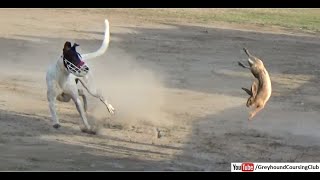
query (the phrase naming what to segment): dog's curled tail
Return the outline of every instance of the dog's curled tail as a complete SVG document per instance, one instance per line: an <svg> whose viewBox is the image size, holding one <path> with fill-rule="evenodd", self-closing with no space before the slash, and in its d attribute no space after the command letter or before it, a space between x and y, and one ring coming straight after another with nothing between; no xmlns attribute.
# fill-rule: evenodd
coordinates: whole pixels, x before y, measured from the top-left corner
<svg viewBox="0 0 320 180"><path fill-rule="evenodd" d="M87 61L89 59L95 58L100 56L104 54L107 50L109 46L110 38L110 27L108 19L105 19L105 26L104 39L100 48L96 51L91 53L83 54L82 57L84 61Z"/></svg>

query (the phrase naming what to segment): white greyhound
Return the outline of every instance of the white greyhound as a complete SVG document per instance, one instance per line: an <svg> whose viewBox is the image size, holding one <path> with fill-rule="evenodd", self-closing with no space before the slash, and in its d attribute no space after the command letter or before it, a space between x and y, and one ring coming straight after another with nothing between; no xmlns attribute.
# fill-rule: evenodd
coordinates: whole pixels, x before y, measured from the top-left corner
<svg viewBox="0 0 320 180"><path fill-rule="evenodd" d="M85 114L87 107L87 101L85 96L82 90L77 88L77 84L79 80L87 91L93 96L100 99L106 106L110 114L114 114L115 109L106 100L103 96L98 93L91 81L88 87L90 71L86 61L93 58L100 56L105 53L109 46L110 37L109 22L106 18L105 21L105 30L104 39L102 44L100 48L95 52L85 54L81 55L75 51L78 44L74 44L71 48L71 43L67 41L64 46L62 55L57 62L51 65L48 70L46 75L47 89L47 97L49 105L50 112L52 117L53 125L56 129L60 127L60 123L57 114L55 104L56 106L56 100L63 102L68 102L72 99L74 102L83 122L85 126L85 129L80 129L84 132L92 134L96 134L89 124ZM80 97L81 95L83 99L83 106Z"/></svg>

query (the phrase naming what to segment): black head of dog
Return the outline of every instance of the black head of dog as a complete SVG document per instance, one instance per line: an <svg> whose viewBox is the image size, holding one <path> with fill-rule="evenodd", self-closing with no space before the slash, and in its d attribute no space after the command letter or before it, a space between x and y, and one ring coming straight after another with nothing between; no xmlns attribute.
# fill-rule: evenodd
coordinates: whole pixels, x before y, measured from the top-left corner
<svg viewBox="0 0 320 180"><path fill-rule="evenodd" d="M80 54L76 51L76 47L80 45L76 44L75 42L73 46L70 45L72 44L68 41L66 42L65 42L63 50L63 57L73 64L78 67L83 64L83 62L80 58Z"/></svg>
<svg viewBox="0 0 320 180"><path fill-rule="evenodd" d="M85 62L81 60L81 55L76 51L76 47L80 45L76 44L75 42L73 46L70 45L72 44L68 41L66 41L64 45L63 52L64 65L70 73L80 77L85 75L89 71L89 67L88 66ZM68 61L65 61L66 60ZM71 65L72 64L74 65Z"/></svg>

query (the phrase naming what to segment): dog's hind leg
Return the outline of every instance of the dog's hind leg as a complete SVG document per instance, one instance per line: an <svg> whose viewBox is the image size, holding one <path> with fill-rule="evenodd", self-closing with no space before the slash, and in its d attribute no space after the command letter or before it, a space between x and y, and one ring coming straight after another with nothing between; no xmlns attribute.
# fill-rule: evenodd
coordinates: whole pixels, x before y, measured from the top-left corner
<svg viewBox="0 0 320 180"><path fill-rule="evenodd" d="M73 99L73 100L79 113L84 124L86 128L87 129L81 129L82 131L87 133L94 134L95 132L91 130L91 126L90 126L86 117L85 112L80 99L79 96L74 98Z"/></svg>
<svg viewBox="0 0 320 180"><path fill-rule="evenodd" d="M85 129L81 129L83 132L91 134L95 134L95 131L92 130L90 125L89 125L88 121L86 117L85 111L81 101L80 98L78 90L79 89L75 86L73 86L74 88L73 87L70 93L75 104L78 112L79 112L81 118L85 126Z"/></svg>

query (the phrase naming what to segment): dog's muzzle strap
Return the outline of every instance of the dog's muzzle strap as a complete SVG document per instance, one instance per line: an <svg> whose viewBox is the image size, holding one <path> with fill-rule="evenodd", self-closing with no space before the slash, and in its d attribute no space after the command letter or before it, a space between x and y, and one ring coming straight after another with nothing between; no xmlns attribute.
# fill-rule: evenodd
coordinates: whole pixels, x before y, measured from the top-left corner
<svg viewBox="0 0 320 180"><path fill-rule="evenodd" d="M65 67L67 71L75 75L75 76L82 77L86 75L88 73L89 69L87 65L83 62L77 66L72 63L66 59L67 58L61 57L63 58L63 62Z"/></svg>

